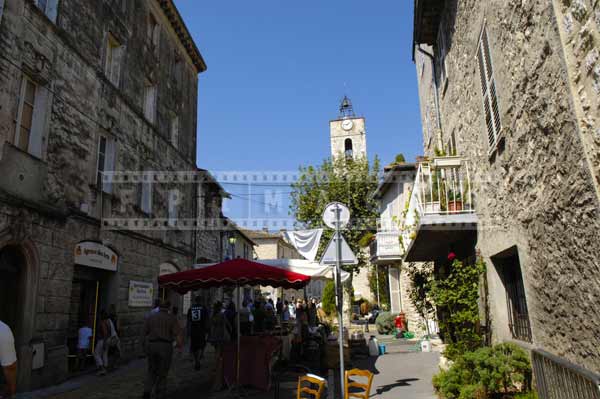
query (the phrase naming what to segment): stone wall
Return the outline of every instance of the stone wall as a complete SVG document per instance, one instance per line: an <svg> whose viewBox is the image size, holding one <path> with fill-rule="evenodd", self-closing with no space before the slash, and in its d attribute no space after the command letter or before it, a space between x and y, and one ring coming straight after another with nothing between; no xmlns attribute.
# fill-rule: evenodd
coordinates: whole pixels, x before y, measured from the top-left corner
<svg viewBox="0 0 600 399"><path fill-rule="evenodd" d="M491 257L515 245L518 250L533 333L533 344L595 371L600 371L600 347L596 331L600 331L600 267L593 249L600 247L600 210L594 177L598 144L591 134L599 125L593 121L594 129L582 129L583 121L576 105L588 93L589 111L595 118L597 96L592 97L590 90L594 90L594 71L572 61L593 56L598 47L592 25L599 12L584 1L564 2L556 5L566 17L559 17L562 25L573 14L573 29L586 44L561 37L554 8L543 2L528 2L516 0L462 1L447 1L444 17L447 28L447 87L440 89L443 138L456 135L458 153L470 161L477 214L479 219L477 247L487 263L492 336L495 341L512 339L507 324L506 296L501 279ZM484 22L489 36L504 143L494 155L490 157L483 111L480 79L476 58L479 36ZM578 4L587 4L586 12L576 18ZM580 68L579 85L574 85L577 74L574 65Z"/></svg>
<svg viewBox="0 0 600 399"><path fill-rule="evenodd" d="M19 272L23 279L14 305L22 311L23 319L17 326L19 361L19 389L24 390L58 382L67 376L70 330L77 324L70 315L74 313L72 293L78 292L77 280L83 273L100 280L101 300L99 309L114 303L120 316L123 355L129 357L141 354L142 325L147 308L128 307L129 281L153 282L155 294L160 264L168 264L176 270L188 269L194 260L192 231L188 229L129 229L121 231L100 228L100 219L168 218L169 190L180 190L177 218L195 218L196 184L154 183L151 215L141 211L141 183L113 183L112 192L101 194L95 183L99 135L105 136L115 143L115 171L126 171L196 171L196 119L198 70L161 7L162 3L152 0L116 1L60 0L56 22L50 19L30 0L6 0L0 26L0 152L15 139L15 121L24 75L29 77L46 94L43 103L44 117L35 128L42 132L39 153L32 154L10 147L34 160L35 172L44 183L39 195L16 190L20 178L28 179L34 169L24 164L17 165L23 171L11 181L2 181L0 193L0 251L7 245L15 246L25 254L26 263ZM119 253L118 272L107 272L73 265L75 244L83 240L99 240ZM113 84L104 73L109 33L126 49L120 64L120 79ZM147 80L158 86L155 123L145 118L143 111L144 91ZM31 371L32 342L45 344L45 367ZM155 52L148 44L147 30L150 12L159 24L159 47ZM214 258L216 250L213 241L207 239L201 252ZM171 122L175 116L179 117L179 135L172 135ZM182 309L181 298L173 293L164 294ZM13 167L0 160L2 168Z"/></svg>

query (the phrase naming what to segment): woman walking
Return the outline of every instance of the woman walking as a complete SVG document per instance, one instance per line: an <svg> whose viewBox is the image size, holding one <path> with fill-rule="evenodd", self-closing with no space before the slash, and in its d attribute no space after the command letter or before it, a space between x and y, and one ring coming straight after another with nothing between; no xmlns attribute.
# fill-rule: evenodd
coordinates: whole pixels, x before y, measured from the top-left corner
<svg viewBox="0 0 600 399"><path fill-rule="evenodd" d="M213 393L219 391L223 388L223 345L231 340L231 326L229 322L222 311L222 302L216 302L213 307L213 313L210 322L209 342L215 347L216 366L214 383L212 389Z"/></svg>

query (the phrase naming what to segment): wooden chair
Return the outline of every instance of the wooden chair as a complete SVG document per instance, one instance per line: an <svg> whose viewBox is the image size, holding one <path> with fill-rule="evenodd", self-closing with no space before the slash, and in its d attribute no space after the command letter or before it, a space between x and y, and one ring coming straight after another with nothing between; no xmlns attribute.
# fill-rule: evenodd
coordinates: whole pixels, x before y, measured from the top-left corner
<svg viewBox="0 0 600 399"><path fill-rule="evenodd" d="M345 372L345 388L344 399L349 399L353 397L361 399L369 399L370 393L373 377L373 373L367 370L353 369ZM363 377L367 379L367 383L362 383L349 379L352 377ZM355 388L362 389L364 392L350 392L350 388Z"/></svg>
<svg viewBox="0 0 600 399"><path fill-rule="evenodd" d="M324 379L316 378L312 376L307 375L299 377L298 382L297 395L297 399L302 399L307 397L302 394L309 395L314 399L321 399L322 394L323 394L326 382ZM312 385L316 385L318 388L313 390Z"/></svg>

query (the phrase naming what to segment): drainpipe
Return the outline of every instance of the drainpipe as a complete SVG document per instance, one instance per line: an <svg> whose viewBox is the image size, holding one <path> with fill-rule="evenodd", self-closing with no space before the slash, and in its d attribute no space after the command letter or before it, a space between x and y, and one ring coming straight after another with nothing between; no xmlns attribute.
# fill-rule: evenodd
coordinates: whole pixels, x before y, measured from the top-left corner
<svg viewBox="0 0 600 399"><path fill-rule="evenodd" d="M439 101L439 94L437 76L437 70L434 55L422 49L420 44L416 46L418 51L422 54L426 56L430 59L432 67L433 83L434 83L435 93L434 97L436 112L436 116L438 128L441 134L442 129L441 120L441 115ZM442 149L441 138L439 134L437 138L438 144L438 148Z"/></svg>

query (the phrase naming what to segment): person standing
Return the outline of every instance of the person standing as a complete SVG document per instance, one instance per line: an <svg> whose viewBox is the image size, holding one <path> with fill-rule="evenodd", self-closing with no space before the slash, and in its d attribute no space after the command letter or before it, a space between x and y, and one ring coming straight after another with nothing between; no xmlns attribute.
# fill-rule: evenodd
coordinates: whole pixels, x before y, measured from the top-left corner
<svg viewBox="0 0 600 399"><path fill-rule="evenodd" d="M144 386L143 398L150 399L153 389L157 399L164 398L166 389L166 380L171 365L173 353L173 342L176 341L178 350L181 351L183 344L182 332L176 317L169 313L170 302L166 301L161 301L159 305L159 312L153 313L146 319L144 327L145 343L148 356L148 366L147 377Z"/></svg>
<svg viewBox="0 0 600 399"><path fill-rule="evenodd" d="M221 390L223 386L223 345L231 340L232 333L232 328L227 318L222 311L222 302L216 302L213 307L213 314L210 321L209 341L215 348L216 363L215 378L213 384L212 391L216 392Z"/></svg>
<svg viewBox="0 0 600 399"><path fill-rule="evenodd" d="M91 340L93 336L93 332L86 321L81 327L78 331L77 356L77 364L76 368L79 370L83 370L86 362L85 361L86 357L90 351Z"/></svg>
<svg viewBox="0 0 600 399"><path fill-rule="evenodd" d="M189 308L187 317L191 330L191 336L190 351L194 359L195 365L195 370L200 370L200 361L203 357L204 350L206 345L206 333L207 317L206 312L201 302L201 296L196 296L194 302L194 304Z"/></svg>
<svg viewBox="0 0 600 399"><path fill-rule="evenodd" d="M4 376L7 384L7 392L9 398L13 397L16 393L17 367L17 359L13 333L8 325L0 321L0 366L2 367Z"/></svg>
<svg viewBox="0 0 600 399"><path fill-rule="evenodd" d="M94 357L96 362L97 370L98 368L97 374L101 376L106 375L106 368L108 365L108 340L111 335L111 330L109 322L108 314L105 310L101 310L100 315L100 319L97 328L97 339L94 353Z"/></svg>

